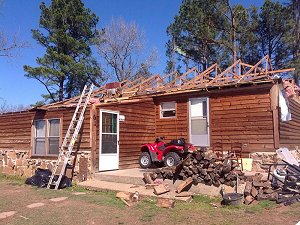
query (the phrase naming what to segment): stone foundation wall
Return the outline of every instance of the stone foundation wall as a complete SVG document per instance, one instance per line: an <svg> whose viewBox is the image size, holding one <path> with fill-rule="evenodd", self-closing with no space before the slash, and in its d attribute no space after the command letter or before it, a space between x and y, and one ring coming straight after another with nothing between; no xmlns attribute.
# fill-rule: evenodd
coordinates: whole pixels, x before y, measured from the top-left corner
<svg viewBox="0 0 300 225"><path fill-rule="evenodd" d="M34 158L29 158L28 151L16 150L0 150L0 173L27 177L31 177L35 172L36 168L48 169L52 169L56 162L56 159L48 160L50 159ZM87 178L91 177L92 167L91 159L91 155L90 151L80 151L77 155L77 159L75 165L73 173L73 180L78 181L86 180ZM66 175L71 178L72 173L72 169L67 169ZM75 160L73 155L71 160L70 158L70 164Z"/></svg>

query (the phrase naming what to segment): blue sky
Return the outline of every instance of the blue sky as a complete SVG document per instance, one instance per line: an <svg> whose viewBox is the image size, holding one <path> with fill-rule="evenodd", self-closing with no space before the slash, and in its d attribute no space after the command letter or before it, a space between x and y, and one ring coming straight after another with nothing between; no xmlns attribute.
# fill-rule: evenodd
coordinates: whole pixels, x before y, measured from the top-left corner
<svg viewBox="0 0 300 225"><path fill-rule="evenodd" d="M4 32L9 36L17 35L19 39L28 42L30 46L17 52L17 57L11 58L0 58L0 99L5 99L9 104L16 105L22 104L27 105L32 104L42 99L41 94L46 93L43 86L37 80L24 78L23 65L29 65L34 66L36 57L44 55L44 49L39 46L32 38L30 30L38 28L39 17L40 13L39 6L42 0L5 0L0 8L0 30ZM138 26L144 31L146 39L146 48L149 50L153 48L157 48L159 60L152 72L159 73L163 73L166 61L165 54L165 44L167 40L166 29L168 25L172 22L180 7L181 0L103 0L99 1L93 0L84 0L85 5L100 17L98 28L105 26L113 17L117 18L121 17L128 21L135 21ZM249 7L249 1L242 1L232 0L232 3L239 3ZM252 0L251 4L260 6L263 0ZM47 4L51 0L46 0Z"/></svg>

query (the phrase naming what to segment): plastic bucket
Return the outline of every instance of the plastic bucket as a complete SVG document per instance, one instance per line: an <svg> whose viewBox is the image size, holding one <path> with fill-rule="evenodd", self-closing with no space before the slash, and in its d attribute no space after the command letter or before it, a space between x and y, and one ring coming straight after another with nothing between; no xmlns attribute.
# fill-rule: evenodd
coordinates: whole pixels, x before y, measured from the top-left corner
<svg viewBox="0 0 300 225"><path fill-rule="evenodd" d="M244 198L243 194L237 193L227 193L222 196L223 198L222 204L226 205L230 205L237 206L242 204L244 200Z"/></svg>

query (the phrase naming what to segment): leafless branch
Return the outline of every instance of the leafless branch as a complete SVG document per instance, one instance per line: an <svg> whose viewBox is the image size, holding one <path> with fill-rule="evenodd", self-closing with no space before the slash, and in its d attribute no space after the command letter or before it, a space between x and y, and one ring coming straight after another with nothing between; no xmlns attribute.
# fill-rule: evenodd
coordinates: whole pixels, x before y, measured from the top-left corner
<svg viewBox="0 0 300 225"><path fill-rule="evenodd" d="M144 41L144 36L143 32L139 29L135 23L127 23L122 19L112 19L110 24L104 28L103 32L99 32L98 41L98 51L100 55L110 69L111 73L117 80L121 81L135 76L136 72L141 64L142 63L145 65L152 65L154 61L150 58L152 57L150 54L149 58L142 60L139 58L143 55ZM150 61L153 61L151 64Z"/></svg>

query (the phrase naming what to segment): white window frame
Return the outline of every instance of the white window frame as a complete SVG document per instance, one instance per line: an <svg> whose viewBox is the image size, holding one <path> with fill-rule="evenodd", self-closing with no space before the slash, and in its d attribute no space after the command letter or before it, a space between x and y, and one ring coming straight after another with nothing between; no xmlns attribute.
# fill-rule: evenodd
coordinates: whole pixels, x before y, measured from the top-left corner
<svg viewBox="0 0 300 225"><path fill-rule="evenodd" d="M56 156L60 153L59 152L56 154L49 154L49 147L50 129L50 120L59 120L59 137L58 135L59 143L59 148L60 146L61 126L62 126L60 118L49 118L47 119L38 119L33 121L33 128L34 126L33 133L33 141L32 156ZM37 130L35 124L36 121L45 121L45 134L44 141L45 139L44 149L44 153L42 154L37 154L35 153L36 143L36 134ZM58 136L50 136L55 138Z"/></svg>
<svg viewBox="0 0 300 225"><path fill-rule="evenodd" d="M160 105L160 118L162 119L175 118L177 115L177 105L176 101L169 101L167 102L161 102ZM163 114L163 112L170 111L174 110L173 109L169 109L165 110L162 109L162 104L163 104L166 103L174 103L174 106L175 116L164 117Z"/></svg>

